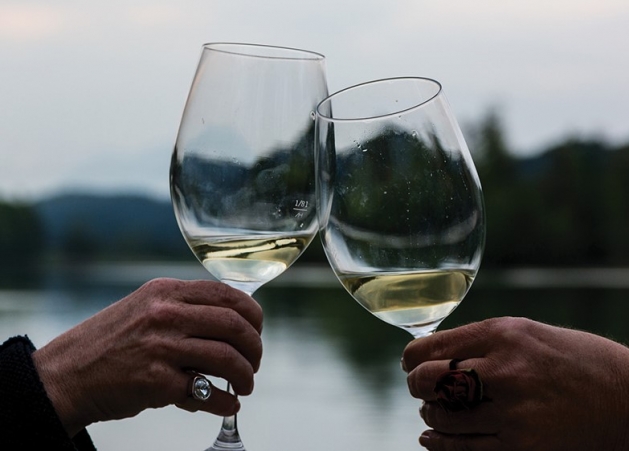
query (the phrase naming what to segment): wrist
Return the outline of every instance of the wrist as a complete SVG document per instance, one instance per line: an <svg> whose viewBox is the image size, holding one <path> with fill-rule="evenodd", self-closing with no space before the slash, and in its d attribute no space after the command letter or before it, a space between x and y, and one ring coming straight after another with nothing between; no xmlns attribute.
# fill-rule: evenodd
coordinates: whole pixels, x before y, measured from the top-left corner
<svg viewBox="0 0 629 451"><path fill-rule="evenodd" d="M616 420L608 422L608 427L613 428L605 434L611 438L610 449L613 450L624 451L629 449L629 348L616 342L612 342L611 355L612 359L606 367L609 374L613 376L613 380L610 384L611 392L606 400L600 399L605 404L600 406L603 411L612 412Z"/></svg>
<svg viewBox="0 0 629 451"><path fill-rule="evenodd" d="M74 398L76 391L67 383L68 379L68 375L61 367L58 360L48 348L46 347L35 351L32 355L32 359L39 376L47 395L53 406L61 422L69 437L73 437L88 424L83 422L81 413L77 402Z"/></svg>

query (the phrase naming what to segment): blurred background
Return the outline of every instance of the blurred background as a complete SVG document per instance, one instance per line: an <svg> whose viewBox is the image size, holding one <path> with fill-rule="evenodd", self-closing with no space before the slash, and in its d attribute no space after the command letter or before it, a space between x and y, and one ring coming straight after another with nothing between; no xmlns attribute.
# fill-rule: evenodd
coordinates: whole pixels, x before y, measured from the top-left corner
<svg viewBox="0 0 629 451"><path fill-rule="evenodd" d="M218 0L148 1L0 0L0 332L3 337L27 333L38 346L154 277L207 278L179 234L168 196L168 168L181 114L203 43L214 41L250 42L302 48L326 54L330 92L371 79L404 75L427 76L440 81L464 131L483 184L488 218L487 245L481 271L467 298L442 327L449 327L497 315L522 315L548 322L592 331L623 341L628 340L629 238L629 86L629 3L624 0L499 1L323 0L316 2ZM327 267L317 239L297 264L255 296L266 310L264 362L253 397L244 400L241 425L244 442L251 449L415 449L423 426L397 363L409 336L370 317L344 292ZM89 428L99 449L204 449L214 437L219 420L171 408Z"/></svg>

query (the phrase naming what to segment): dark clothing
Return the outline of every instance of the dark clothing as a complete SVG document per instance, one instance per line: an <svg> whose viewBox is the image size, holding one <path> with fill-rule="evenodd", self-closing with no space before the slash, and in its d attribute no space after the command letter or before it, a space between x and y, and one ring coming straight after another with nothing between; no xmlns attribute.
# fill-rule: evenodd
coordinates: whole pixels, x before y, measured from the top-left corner
<svg viewBox="0 0 629 451"><path fill-rule="evenodd" d="M95 448L86 430L83 430L72 439L68 436L47 395L30 355L35 349L28 337L13 337L0 346L0 449L8 451L33 449L51 451L95 451Z"/></svg>

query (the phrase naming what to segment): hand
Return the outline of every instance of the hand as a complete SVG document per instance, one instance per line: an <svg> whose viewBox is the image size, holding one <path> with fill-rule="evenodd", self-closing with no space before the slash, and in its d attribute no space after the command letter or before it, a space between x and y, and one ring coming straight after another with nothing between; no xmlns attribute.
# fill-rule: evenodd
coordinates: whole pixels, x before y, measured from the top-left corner
<svg viewBox="0 0 629 451"><path fill-rule="evenodd" d="M629 350L620 344L593 334L551 326L521 318L496 318L441 332L412 341L404 351L403 365L408 372L408 384L412 395L425 401L420 414L431 429L420 436L420 444L432 451L530 451L612 451L629 449ZM478 406L458 412L447 412L435 402L434 386L439 375L448 370L449 361L454 358L461 359L457 369L472 368L481 376L486 399Z"/></svg>
<svg viewBox="0 0 629 451"><path fill-rule="evenodd" d="M51 401L70 436L93 422L131 417L148 408L156 408L173 404L190 411L202 410L220 415L231 415L239 409L238 398L216 387L205 403L189 396L193 371L226 379L238 395L249 395L253 389L253 376L259 367L262 351L260 334L262 325L262 309L251 297L222 283L207 281L183 281L171 279L157 279L147 283L136 291L63 334L33 353L33 359Z"/></svg>

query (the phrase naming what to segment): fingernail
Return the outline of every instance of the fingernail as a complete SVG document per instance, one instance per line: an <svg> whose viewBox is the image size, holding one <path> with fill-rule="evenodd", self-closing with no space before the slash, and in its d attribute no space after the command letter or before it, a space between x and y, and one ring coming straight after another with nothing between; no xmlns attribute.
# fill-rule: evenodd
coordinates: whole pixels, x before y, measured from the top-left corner
<svg viewBox="0 0 629 451"><path fill-rule="evenodd" d="M424 414L423 409L424 411L425 402L422 402L421 407L420 405L419 413L421 418L424 419Z"/></svg>
<svg viewBox="0 0 629 451"><path fill-rule="evenodd" d="M405 372L407 372L406 366L405 363L403 356L400 361L400 365L402 370Z"/></svg>
<svg viewBox="0 0 629 451"><path fill-rule="evenodd" d="M420 445L426 448L429 448L431 444L433 439L433 435L431 430L427 430L429 431L424 431L420 437L419 440Z"/></svg>

